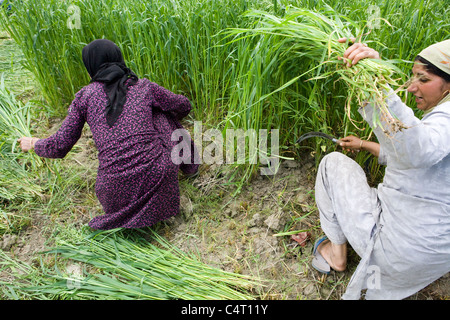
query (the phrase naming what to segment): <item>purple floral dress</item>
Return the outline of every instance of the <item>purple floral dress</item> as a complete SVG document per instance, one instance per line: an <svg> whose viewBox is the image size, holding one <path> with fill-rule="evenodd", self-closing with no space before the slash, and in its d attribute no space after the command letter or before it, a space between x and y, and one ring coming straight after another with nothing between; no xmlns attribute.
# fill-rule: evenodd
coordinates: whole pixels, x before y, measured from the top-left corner
<svg viewBox="0 0 450 320"><path fill-rule="evenodd" d="M175 94L164 88L146 79L141 79L128 90L127 99L120 117L113 126L109 127L106 121L105 110L107 96L103 88L104 84L97 82L91 83L78 92L69 109L68 115L57 132L48 138L36 141L35 151L39 156L49 158L63 158L79 139L85 122L90 126L98 152L99 165L95 188L98 199L106 213L91 220L89 226L94 229L135 228L149 226L175 215L179 212L179 196L178 173L179 169L188 174L195 173L199 166L195 164L174 164L171 159L171 150L177 142L171 141L171 135L174 130L183 127L178 121L189 114L191 107L189 100L184 96ZM193 153L195 146L191 142Z"/></svg>

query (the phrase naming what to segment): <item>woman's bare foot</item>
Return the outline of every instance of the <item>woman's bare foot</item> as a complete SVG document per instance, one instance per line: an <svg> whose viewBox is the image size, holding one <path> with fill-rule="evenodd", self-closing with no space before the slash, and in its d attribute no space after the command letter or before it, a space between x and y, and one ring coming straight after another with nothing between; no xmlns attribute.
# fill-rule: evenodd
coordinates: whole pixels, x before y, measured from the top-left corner
<svg viewBox="0 0 450 320"><path fill-rule="evenodd" d="M337 271L343 271L346 269L347 255L347 245L346 243L339 245L335 244L328 240L325 240L319 245L317 249L319 253L320 253L330 266L333 269Z"/></svg>

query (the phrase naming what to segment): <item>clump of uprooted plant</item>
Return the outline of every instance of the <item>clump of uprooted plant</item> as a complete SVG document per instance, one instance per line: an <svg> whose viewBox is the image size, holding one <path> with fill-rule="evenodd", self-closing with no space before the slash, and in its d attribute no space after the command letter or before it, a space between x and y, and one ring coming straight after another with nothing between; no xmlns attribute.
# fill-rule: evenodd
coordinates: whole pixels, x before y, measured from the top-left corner
<svg viewBox="0 0 450 320"><path fill-rule="evenodd" d="M386 134L392 134L405 128L404 124L389 111L386 101L386 93L390 91L392 87L400 87L399 82L401 70L395 66L395 60L367 59L362 60L350 68L341 60L349 44L352 34L351 30L358 32L357 40L361 41L363 37L362 31L355 22L339 15L330 8L328 12L324 13L312 10L297 8L292 8L281 18L260 10L251 10L246 13L246 17L254 20L253 28L236 28L228 30L228 35L235 37L233 41L259 36L267 45L267 37L272 45L273 50L278 50L277 54L280 59L279 64L285 66L295 64L299 65L299 74L271 93L279 91L287 87L303 77L310 81L325 79L331 79L344 82L346 86L347 100L345 108L346 114L351 121L351 106L364 106L368 103L378 106L379 112L373 120L373 126L380 126L383 122L387 124ZM343 38L348 38L345 43L338 42ZM323 88L328 91L333 88Z"/></svg>

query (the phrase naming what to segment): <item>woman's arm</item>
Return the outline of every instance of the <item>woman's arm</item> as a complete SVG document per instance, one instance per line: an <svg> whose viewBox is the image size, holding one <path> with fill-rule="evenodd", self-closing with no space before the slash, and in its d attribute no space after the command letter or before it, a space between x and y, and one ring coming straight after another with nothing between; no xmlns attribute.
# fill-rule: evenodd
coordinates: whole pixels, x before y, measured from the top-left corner
<svg viewBox="0 0 450 320"><path fill-rule="evenodd" d="M86 108L85 99L83 96L83 91L80 91L76 96L69 109L68 114L61 126L56 133L49 137L44 139L25 137L19 139L20 145L23 151L27 151L34 148L35 153L41 157L50 158L63 158L72 148L78 140L80 138L86 117L85 106Z"/></svg>
<svg viewBox="0 0 450 320"><path fill-rule="evenodd" d="M187 116L191 109L191 104L188 98L182 95L178 95L163 87L155 83L152 83L151 92L153 96L154 100L154 106L164 112L170 114L177 119L181 119Z"/></svg>

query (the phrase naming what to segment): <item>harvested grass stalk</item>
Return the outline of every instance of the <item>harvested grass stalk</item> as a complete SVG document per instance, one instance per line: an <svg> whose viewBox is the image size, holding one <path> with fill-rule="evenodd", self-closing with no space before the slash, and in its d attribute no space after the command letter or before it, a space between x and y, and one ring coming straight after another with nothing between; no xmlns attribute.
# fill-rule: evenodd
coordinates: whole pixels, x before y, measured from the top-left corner
<svg viewBox="0 0 450 320"><path fill-rule="evenodd" d="M187 255L168 242L152 230L148 233L140 235L134 231L130 232L117 229L116 230L95 232L75 244L66 243L46 253L52 253L86 264L99 273L74 276L60 271L55 272L47 270L47 274L53 281L49 283L25 289L38 295L46 294L73 299L197 299L254 299L248 290L257 284L256 280L244 275L230 273L207 265ZM142 236L149 237L157 244L152 244Z"/></svg>
<svg viewBox="0 0 450 320"><path fill-rule="evenodd" d="M36 184L33 177L19 164L14 156L14 155L10 154L0 154L0 159L1 163L0 168L0 200L13 200L18 199L26 201L30 201L34 196L41 196L42 187Z"/></svg>
<svg viewBox="0 0 450 320"><path fill-rule="evenodd" d="M12 138L19 138L23 136L31 136L30 127L31 118L30 111L30 104L23 104L15 98L14 94L6 89L3 73L0 80L0 128L2 132Z"/></svg>
<svg viewBox="0 0 450 320"><path fill-rule="evenodd" d="M351 68L346 67L340 58L345 54L348 44L339 43L338 39L345 37L349 39L352 34L351 30L356 30L357 38L361 41L363 34L357 24L339 15L329 7L326 13L311 10L296 8L291 8L282 19L264 11L256 10L247 11L245 17L255 19L254 28L235 28L228 31L229 36L235 36L234 42L244 38L261 36L263 42L267 36L272 39L273 47L281 50L279 57L285 61L280 61L280 65L288 65L296 63L303 67L308 66L307 71L300 69L299 74L274 91L269 95L284 89L300 79L308 75L307 81L326 79L334 79L329 84L341 79L346 85L348 96L345 108L346 114L352 122L351 115L351 106L355 105L362 106L368 101L380 107L380 116L373 121L375 126L387 121L390 129L388 133L394 133L405 128L405 125L391 114L386 103L386 92L390 90L391 86L400 87L393 75L403 73L394 64L395 60L363 59ZM266 99L267 95L260 99Z"/></svg>
<svg viewBox="0 0 450 320"><path fill-rule="evenodd" d="M42 161L35 153L21 154L14 152L17 143L17 139L23 136L31 136L30 127L31 116L30 111L31 103L23 104L15 98L14 94L8 91L5 85L3 75L0 80L0 178L0 201L6 201L9 203L15 200L29 201L34 197L41 194L42 188L33 181L34 177L29 175L24 166L18 159L23 158L30 161L33 166L40 165ZM3 219L2 225L4 230L9 229L11 225L5 213L0 219Z"/></svg>
<svg viewBox="0 0 450 320"><path fill-rule="evenodd" d="M16 232L20 230L24 227L29 224L30 219L22 215L19 215L15 213L10 213L3 211L0 207L0 235L7 233L14 232Z"/></svg>
<svg viewBox="0 0 450 320"><path fill-rule="evenodd" d="M23 103L19 100L16 99L15 95L6 88L3 73L0 80L0 140L1 154L3 158L6 153L10 153L8 156L11 160L11 156L16 153L17 140L21 137L31 137L31 121L32 117L31 112L32 104L31 102ZM43 164L43 160L34 153L31 152L26 154L21 153L20 157L24 158L30 161L34 169ZM10 150L5 151L5 146L10 146ZM15 158L19 158L18 154Z"/></svg>

